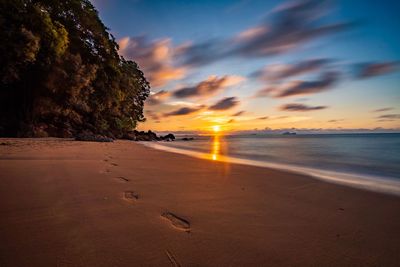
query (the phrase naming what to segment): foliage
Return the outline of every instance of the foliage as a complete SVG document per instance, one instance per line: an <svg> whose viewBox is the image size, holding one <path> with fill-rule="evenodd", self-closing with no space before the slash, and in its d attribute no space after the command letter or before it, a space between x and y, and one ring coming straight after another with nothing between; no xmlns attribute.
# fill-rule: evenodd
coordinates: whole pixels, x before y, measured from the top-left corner
<svg viewBox="0 0 400 267"><path fill-rule="evenodd" d="M96 134L118 137L135 128L138 122L145 120L143 113L143 103L148 96L150 87L143 74L135 62L128 61L118 55L118 45L99 18L96 10L89 0L0 0L0 136L71 136L84 131L90 131Z"/></svg>

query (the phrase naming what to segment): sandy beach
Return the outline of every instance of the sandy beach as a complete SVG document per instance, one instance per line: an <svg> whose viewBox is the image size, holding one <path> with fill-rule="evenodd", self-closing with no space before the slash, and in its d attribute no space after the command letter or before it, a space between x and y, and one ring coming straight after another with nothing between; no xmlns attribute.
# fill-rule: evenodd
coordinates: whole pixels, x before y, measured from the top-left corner
<svg viewBox="0 0 400 267"><path fill-rule="evenodd" d="M310 177L262 168L197 159L182 155L155 150L130 141L116 141L112 143L79 142L61 139L0 139L0 266L244 266L398 266L400 262L400 198L393 196L350 188L316 180Z"/></svg>

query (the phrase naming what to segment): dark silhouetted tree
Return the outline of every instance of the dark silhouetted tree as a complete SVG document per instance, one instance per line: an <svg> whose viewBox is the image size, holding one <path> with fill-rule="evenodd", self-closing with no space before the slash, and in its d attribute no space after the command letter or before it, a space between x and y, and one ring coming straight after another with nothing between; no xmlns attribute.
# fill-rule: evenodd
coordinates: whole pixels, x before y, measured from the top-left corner
<svg viewBox="0 0 400 267"><path fill-rule="evenodd" d="M149 94L150 86L136 63L124 59L118 55L118 45L101 21L95 8L88 0L0 0L0 136L72 136L83 131L90 131L94 133L118 137L135 128L138 122L144 121L143 104Z"/></svg>

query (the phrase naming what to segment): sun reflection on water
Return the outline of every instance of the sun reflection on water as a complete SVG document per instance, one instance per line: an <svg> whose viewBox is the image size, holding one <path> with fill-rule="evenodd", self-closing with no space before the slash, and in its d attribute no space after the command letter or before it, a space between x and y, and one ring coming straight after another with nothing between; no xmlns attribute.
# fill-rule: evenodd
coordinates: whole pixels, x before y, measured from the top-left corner
<svg viewBox="0 0 400 267"><path fill-rule="evenodd" d="M219 166L223 167L220 169L222 177L229 177L226 175L230 173L230 164L228 160L227 161L228 149L228 145L226 141L225 140L224 135L219 132L217 134L217 132L212 136L212 141L210 147L210 153L207 158L210 160L222 163L223 164L219 164Z"/></svg>
<svg viewBox="0 0 400 267"><path fill-rule="evenodd" d="M211 156L212 160L218 160L218 158L221 152L221 148L220 135L216 134L217 135L214 135L211 147Z"/></svg>

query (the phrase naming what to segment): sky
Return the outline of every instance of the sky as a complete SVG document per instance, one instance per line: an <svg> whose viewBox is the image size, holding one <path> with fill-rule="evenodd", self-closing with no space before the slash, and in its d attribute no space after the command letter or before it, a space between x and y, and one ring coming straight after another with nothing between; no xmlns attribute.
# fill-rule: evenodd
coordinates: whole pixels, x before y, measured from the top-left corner
<svg viewBox="0 0 400 267"><path fill-rule="evenodd" d="M151 95L146 101L144 110L147 120L139 125L140 130L171 131L195 131L206 132L218 128L225 131L276 129L400 129L400 37L398 33L400 2L387 0L377 1L353 0L305 0L285 1L251 0L204 0L200 1L178 0L92 0L101 18L118 42L120 55L137 63L151 84Z"/></svg>

